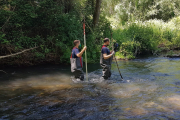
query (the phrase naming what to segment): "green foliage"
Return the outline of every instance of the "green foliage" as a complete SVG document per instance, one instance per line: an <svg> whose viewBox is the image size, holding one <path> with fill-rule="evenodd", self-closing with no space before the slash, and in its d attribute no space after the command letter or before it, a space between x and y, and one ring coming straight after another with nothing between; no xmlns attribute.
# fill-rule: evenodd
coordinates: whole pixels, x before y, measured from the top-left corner
<svg viewBox="0 0 180 120"><path fill-rule="evenodd" d="M92 25L91 22L92 24L92 19L88 18L86 18L86 24L87 22L86 29L86 34L87 48L88 46L87 52L88 62L98 62L100 58L100 52L103 42L102 44L102 40L106 37L109 37L110 39L111 33L110 23L104 16L100 16L100 19L97 27L95 28L94 29ZM92 26L89 26L90 25Z"/></svg>
<svg viewBox="0 0 180 120"><path fill-rule="evenodd" d="M44 54L39 52L36 52L34 53L37 58L39 58L44 59L45 57L45 55Z"/></svg>
<svg viewBox="0 0 180 120"><path fill-rule="evenodd" d="M137 20L141 21L145 21L151 19L159 19L165 21L167 21L175 17L180 15L180 0L172 0L174 1L168 0L105 0L103 4L105 6L104 9L104 14L108 15L109 17L113 17L117 19L120 23L124 25L126 22L131 21Z"/></svg>
<svg viewBox="0 0 180 120"><path fill-rule="evenodd" d="M135 58L135 57L137 53L140 49L141 45L138 41L126 41L128 42L124 42L121 44L120 51L121 52L123 56L130 56L131 58Z"/></svg>
<svg viewBox="0 0 180 120"><path fill-rule="evenodd" d="M138 54L142 54L147 52L148 51L156 50L159 42L158 35L156 35L151 27L138 25L134 23L133 23L128 26L128 27L121 30L122 29L113 30L115 31L114 34L113 38L118 42L121 43L121 51L124 56L130 55L131 56L136 56Z"/></svg>
<svg viewBox="0 0 180 120"><path fill-rule="evenodd" d="M127 59L135 58L139 54L144 54L147 52L154 52L158 50L160 45L164 46L165 49L171 49L180 47L180 17L178 17L180 9L180 0L168 1L170 0L119 0L103 0L101 8L102 13L101 15L97 27L93 27L93 15L95 7L95 0L62 0L58 1L52 0L35 1L21 0L9 0L0 4L1 9L0 10L0 40L1 44L12 45L16 49L25 49L39 46L38 51L34 51L35 56L39 59L46 59L46 56L50 55L54 55L53 58L57 57L61 62L69 63L69 59L73 45L73 41L77 39L84 43L83 30L83 20L86 19L86 28L87 52L88 62L98 62L99 60L100 52L102 41L105 37L111 37L111 32L113 28L113 39L121 45L117 56ZM109 22L110 19L112 23Z"/></svg>
<svg viewBox="0 0 180 120"><path fill-rule="evenodd" d="M59 57L60 62L64 62L69 63L69 60L73 46L73 41L77 39L84 43L83 31L82 22L85 15L86 23L86 31L87 45L88 47L87 52L88 62L95 62L99 61L100 52L101 44L101 40L106 37L110 37L110 30L111 30L109 21L106 19L105 15L101 15L98 26L95 29L93 26L93 18L92 18L94 10L94 6L91 1L87 0L81 0L67 1L65 0L59 1L50 0L36 1L14 0L12 1L7 1L1 5L0 14L0 26L2 26L0 34L0 39L2 44L9 44L13 45L17 49L24 49L31 48L36 46L40 46L41 50L35 51L34 53L36 57L40 59L44 59L49 54L53 53L53 55Z"/></svg>
<svg viewBox="0 0 180 120"><path fill-rule="evenodd" d="M174 52L172 50L168 52L167 55L170 56L174 55Z"/></svg>
<svg viewBox="0 0 180 120"><path fill-rule="evenodd" d="M10 42L5 38L6 34L4 34L1 32L0 31L0 36L1 44L8 44Z"/></svg>
<svg viewBox="0 0 180 120"><path fill-rule="evenodd" d="M123 59L122 55L123 56L127 57L126 56L130 55L130 59L133 54L134 58L137 54L145 54L148 52L152 53L163 50L168 50L180 47L180 31L178 26L177 28L177 23L180 21L179 17L175 18L174 18L168 22L164 22L160 20L151 20L143 22L135 22L127 23L125 26L114 29L113 36L113 37L117 42L121 44L120 54Z"/></svg>

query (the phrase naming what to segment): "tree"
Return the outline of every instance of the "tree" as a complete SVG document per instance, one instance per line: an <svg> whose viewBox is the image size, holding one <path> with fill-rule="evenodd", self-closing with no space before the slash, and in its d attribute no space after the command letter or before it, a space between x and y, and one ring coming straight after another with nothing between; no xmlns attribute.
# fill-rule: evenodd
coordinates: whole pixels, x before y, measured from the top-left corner
<svg viewBox="0 0 180 120"><path fill-rule="evenodd" d="M100 15L100 11L102 0L96 0L96 5L93 17L93 24L95 28L97 24L98 24Z"/></svg>

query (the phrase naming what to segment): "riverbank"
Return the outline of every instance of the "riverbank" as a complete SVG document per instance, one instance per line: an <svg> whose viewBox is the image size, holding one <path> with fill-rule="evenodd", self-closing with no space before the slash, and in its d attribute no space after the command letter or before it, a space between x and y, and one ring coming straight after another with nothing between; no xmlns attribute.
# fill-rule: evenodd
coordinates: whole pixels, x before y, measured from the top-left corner
<svg viewBox="0 0 180 120"><path fill-rule="evenodd" d="M1 50L0 52L0 56L3 56L10 55L9 57L1 58L0 59L0 66L2 67L11 66L20 67L27 66L31 66L43 64L51 64L51 63L55 64L59 64L60 62L60 56L55 54L56 53L49 53L45 54L43 53L41 48L37 47L38 48L30 50L28 49L21 49L14 47L16 46L8 45L0 45ZM26 51L27 50L29 51ZM23 52L24 51L26 52ZM17 54L18 53L20 54Z"/></svg>
<svg viewBox="0 0 180 120"><path fill-rule="evenodd" d="M169 51L162 55L165 57L174 58L180 58L180 50L173 50Z"/></svg>
<svg viewBox="0 0 180 120"><path fill-rule="evenodd" d="M144 56L148 57L148 56L163 57L176 58L180 58L180 50L162 50L164 51L154 53L153 55L153 53L149 53L142 55L137 56L133 58L129 58L129 56L123 56L123 55L119 53L115 53L117 54L115 55L117 60L122 60L126 61L131 60L138 58L144 57Z"/></svg>
<svg viewBox="0 0 180 120"><path fill-rule="evenodd" d="M37 49L25 52L16 56L0 59L0 68L11 67L24 67L40 65L48 64L55 65L66 65L71 64L66 61L67 62L63 63L62 62L60 58L62 57L57 55L53 53L49 53L44 55L42 55L41 50L42 49L38 48ZM127 55L129 56L124 56L122 53L118 52L117 51L116 56L115 54L117 60L121 60L126 61L141 57L146 56L160 56L173 58L176 57L180 57L180 50L175 49L169 50L168 51L167 47L161 45L156 52L152 53L151 52L144 54L136 56L137 57L133 56ZM5 47L0 47L2 48L1 53L1 55L6 55L4 54L10 55L14 53L22 51L23 50L17 49L17 50L10 48L12 49L7 49L7 47L3 46Z"/></svg>

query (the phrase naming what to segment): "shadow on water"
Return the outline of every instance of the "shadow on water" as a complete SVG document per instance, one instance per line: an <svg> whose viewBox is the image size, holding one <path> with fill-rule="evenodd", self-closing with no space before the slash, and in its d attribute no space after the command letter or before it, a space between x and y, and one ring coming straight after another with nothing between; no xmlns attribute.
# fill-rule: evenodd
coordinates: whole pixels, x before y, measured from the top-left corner
<svg viewBox="0 0 180 120"><path fill-rule="evenodd" d="M102 73L99 64L88 64L89 76L89 81L80 82L72 80L70 70L70 66L40 66L22 69L5 69L11 74L0 76L0 119L64 119L62 120L75 119L91 120L100 119L112 119L110 120L122 119L179 119L180 115L180 73L180 59L156 58L149 58L138 59L130 61L119 61L118 63L125 81L121 81L115 62L112 66L112 76L108 81L103 81L99 79Z"/></svg>

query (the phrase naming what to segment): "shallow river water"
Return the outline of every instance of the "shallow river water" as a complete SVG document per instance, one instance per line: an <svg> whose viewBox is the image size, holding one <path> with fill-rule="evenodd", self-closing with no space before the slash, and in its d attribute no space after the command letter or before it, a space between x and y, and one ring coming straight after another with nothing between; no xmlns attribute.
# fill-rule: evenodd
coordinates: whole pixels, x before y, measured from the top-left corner
<svg viewBox="0 0 180 120"><path fill-rule="evenodd" d="M180 119L180 59L174 59L159 57L157 58L151 57L147 58L137 59L130 61L117 61L125 81L121 81L115 62L113 62L112 69L112 78L106 81L102 81L99 79L102 73L99 64L88 64L89 76L89 81L79 82L71 79L70 66L54 65L40 66L24 68L8 68L2 69L9 74L0 73L0 119L43 119L43 120L47 119L78 120L80 119L85 120L106 120L133 119L131 120L138 119L169 120Z"/></svg>

